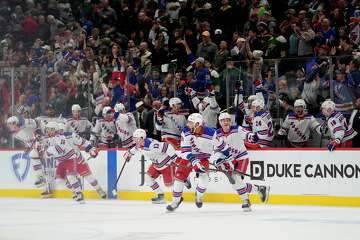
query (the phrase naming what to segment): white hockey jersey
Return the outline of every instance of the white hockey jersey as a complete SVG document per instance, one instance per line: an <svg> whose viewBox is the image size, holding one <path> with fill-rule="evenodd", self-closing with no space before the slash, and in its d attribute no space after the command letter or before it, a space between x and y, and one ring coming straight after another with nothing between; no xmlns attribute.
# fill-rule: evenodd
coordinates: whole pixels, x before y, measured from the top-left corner
<svg viewBox="0 0 360 240"><path fill-rule="evenodd" d="M180 113L164 112L163 122L156 121L156 125L155 125L157 130L161 131L161 137L164 138L174 138L178 140L180 140L181 136L181 133L186 124L186 118L184 113Z"/></svg>
<svg viewBox="0 0 360 240"><path fill-rule="evenodd" d="M34 119L23 119L23 122L21 126L20 127L19 131L18 131L13 135L15 139L19 140L20 141L24 144L25 148L31 149L33 147L35 139L34 133L37 128L37 125Z"/></svg>
<svg viewBox="0 0 360 240"><path fill-rule="evenodd" d="M132 136L134 132L137 128L136 123L136 121L133 114L131 113L120 113L117 118L115 122L118 136L121 142L121 146L126 148L132 146L133 144L133 140Z"/></svg>
<svg viewBox="0 0 360 240"><path fill-rule="evenodd" d="M336 139L340 140L341 143L344 143L349 140L353 138L357 133L352 127L348 126L348 125L344 116L339 112L334 112L327 120L327 126L329 130L331 138L332 140Z"/></svg>
<svg viewBox="0 0 360 240"><path fill-rule="evenodd" d="M219 138L216 133L216 130L207 127L203 127L203 130L201 134L197 134L191 133L189 129L185 127L181 135L181 155L183 159L186 159L192 163L193 165L201 160L209 160L211 156L216 154L224 158L230 155L229 149L224 140Z"/></svg>
<svg viewBox="0 0 360 240"><path fill-rule="evenodd" d="M52 117L44 116L40 116L35 119L39 127L44 134L45 134L45 128L48 122L64 123L65 124L66 123L66 119L61 117Z"/></svg>
<svg viewBox="0 0 360 240"><path fill-rule="evenodd" d="M140 150L139 148L133 147L130 151L131 154L135 154L137 151L141 151L142 154L144 154L145 158L151 161L154 165L154 166L157 170L161 170L165 168L175 161L177 157L175 150L172 145L164 142L159 142L156 140L149 138L145 138L144 148Z"/></svg>
<svg viewBox="0 0 360 240"><path fill-rule="evenodd" d="M251 142L251 140L253 133L250 131L240 126L234 125L230 127L230 132L226 133L221 129L217 129L217 136L221 139L228 145L230 152L231 156L231 160L243 160L249 158L249 156L246 148L244 142Z"/></svg>
<svg viewBox="0 0 360 240"><path fill-rule="evenodd" d="M90 142L82 138L75 133L66 133L61 135L57 135L49 139L49 144L50 144L47 148L45 152L46 158L51 158L55 159L58 164L64 161L74 161L78 162L83 160L83 157L81 153L79 148L84 148L88 151L92 146Z"/></svg>
<svg viewBox="0 0 360 240"><path fill-rule="evenodd" d="M92 141L98 140L98 143L108 145L109 143L113 143L115 139L114 139L117 134L116 126L114 121L106 121L103 119L98 119L96 122L96 123L92 130L92 134L90 140L94 140Z"/></svg>
<svg viewBox="0 0 360 240"><path fill-rule="evenodd" d="M254 114L254 117L252 123L253 123L252 128L252 132L258 136L259 140L258 139L258 143L262 148L265 147L269 147L274 137L274 132L272 120L270 113L268 111L264 111L262 112L258 112Z"/></svg>
<svg viewBox="0 0 360 240"><path fill-rule="evenodd" d="M309 139L310 134L311 130L314 130L321 134L320 129L321 124L311 115L307 114L305 116L301 117L297 117L295 113L290 113L286 118L281 127L278 133L280 135L287 135L287 138L292 146L297 147L304 147Z"/></svg>
<svg viewBox="0 0 360 240"><path fill-rule="evenodd" d="M92 123L86 118L82 117L78 119L71 118L67 119L65 125L65 132L72 132L77 134L81 136L85 136L88 132L89 134L93 126Z"/></svg>
<svg viewBox="0 0 360 240"><path fill-rule="evenodd" d="M206 97L202 100L200 100L196 95L192 98L192 102L194 106L199 112L203 117L205 125L212 128L216 128L217 126L217 116L220 112L220 108L214 96L212 97Z"/></svg>

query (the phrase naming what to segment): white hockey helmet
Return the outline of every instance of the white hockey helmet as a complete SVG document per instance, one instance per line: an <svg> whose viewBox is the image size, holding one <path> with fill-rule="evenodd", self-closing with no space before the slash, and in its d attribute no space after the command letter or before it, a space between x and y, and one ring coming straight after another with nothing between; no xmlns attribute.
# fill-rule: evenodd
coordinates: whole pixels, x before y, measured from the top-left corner
<svg viewBox="0 0 360 240"><path fill-rule="evenodd" d="M201 114L197 113L193 113L191 114L190 114L187 120L188 121L195 123L193 124L199 123L199 125L202 125L203 123L203 118Z"/></svg>
<svg viewBox="0 0 360 240"><path fill-rule="evenodd" d="M230 114L229 114L226 112L222 113L221 113L218 118L219 121L226 119L230 119L231 121L231 117Z"/></svg>
<svg viewBox="0 0 360 240"><path fill-rule="evenodd" d="M105 116L107 116L105 115L113 112L113 109L111 107L107 106L105 106L102 111L102 115Z"/></svg>
<svg viewBox="0 0 360 240"><path fill-rule="evenodd" d="M142 129L136 129L133 134L133 138L140 138L145 139L146 137L146 131Z"/></svg>
<svg viewBox="0 0 360 240"><path fill-rule="evenodd" d="M335 110L335 104L334 102L330 100L327 100L323 102L321 106L322 109L328 109Z"/></svg>
<svg viewBox="0 0 360 240"><path fill-rule="evenodd" d="M82 110L80 105L78 104L73 104L71 108L71 111L81 111Z"/></svg>
<svg viewBox="0 0 360 240"><path fill-rule="evenodd" d="M121 103L117 103L114 107L115 112L121 112L125 110L125 106Z"/></svg>
<svg viewBox="0 0 360 240"><path fill-rule="evenodd" d="M262 99L258 99L258 98L254 100L251 104L251 106L256 108L259 107L261 108L259 109L263 109L265 108L265 104L263 100Z"/></svg>
<svg viewBox="0 0 360 240"><path fill-rule="evenodd" d="M56 131L60 128L59 127L58 123L54 122L48 122L45 127L47 129L52 129Z"/></svg>
<svg viewBox="0 0 360 240"><path fill-rule="evenodd" d="M297 99L294 103L294 107L301 107L306 108L306 104L304 100L302 99Z"/></svg>
<svg viewBox="0 0 360 240"><path fill-rule="evenodd" d="M66 127L65 123L60 122L59 124L58 122L58 129L59 131L63 131L64 133L65 129L65 125Z"/></svg>
<svg viewBox="0 0 360 240"><path fill-rule="evenodd" d="M6 122L8 124L17 124L18 125L19 124L19 120L18 117L14 116L12 116L8 118Z"/></svg>
<svg viewBox="0 0 360 240"><path fill-rule="evenodd" d="M173 97L175 98L170 98L169 102L169 106L172 107L174 105L178 104L182 104L182 100L179 98Z"/></svg>

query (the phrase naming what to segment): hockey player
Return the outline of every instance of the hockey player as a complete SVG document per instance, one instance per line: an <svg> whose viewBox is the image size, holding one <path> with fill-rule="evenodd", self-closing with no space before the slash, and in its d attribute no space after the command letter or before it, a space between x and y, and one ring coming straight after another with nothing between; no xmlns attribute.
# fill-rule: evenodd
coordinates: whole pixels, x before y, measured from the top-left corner
<svg viewBox="0 0 360 240"><path fill-rule="evenodd" d="M222 170L229 171L230 176L236 181L232 186L235 191L239 194L243 201L242 207L244 211L251 211L249 198L248 194L252 192L258 192L259 195L262 202L264 202L268 200L269 187L263 186L254 185L243 181L243 175L240 173L246 173L247 168L249 163L249 157L248 153L244 144L245 141L253 143L257 143L258 139L257 135L252 133L244 128L240 126L235 125L231 126L231 116L227 113L221 113L218 118L221 128L217 130L217 136L225 142L228 146L230 151L231 157L228 158L226 162L222 162L223 158L216 159L214 154L211 158L210 162L213 162L216 167Z"/></svg>
<svg viewBox="0 0 360 240"><path fill-rule="evenodd" d="M173 186L174 180L174 174L175 166L174 162L177 157L175 150L170 143L163 142L159 142L155 140L150 138L146 138L146 134L145 130L141 129L137 129L133 134L133 138L136 145L127 151L124 156L127 161L134 155L135 155L137 151L141 151L144 156L152 162L147 171L146 178L146 182L149 187L158 195L150 200L154 203L159 204L165 203L164 195L163 191L156 180L161 174L163 178L164 185L168 187Z"/></svg>
<svg viewBox="0 0 360 240"><path fill-rule="evenodd" d="M307 113L306 108L306 102L302 99L297 99L294 104L294 113L289 113L277 134L281 136L286 136L291 146L299 148L306 147L308 142L311 130L314 130L321 134L320 129L320 123L311 115Z"/></svg>
<svg viewBox="0 0 360 240"><path fill-rule="evenodd" d="M327 128L330 133L330 141L327 146L328 150L332 151L339 147L352 147L351 139L357 134L351 127L349 127L344 116L339 112L335 112L335 103L330 100L325 100L321 106L322 112L326 119L324 127ZM325 132L324 130L321 131Z"/></svg>
<svg viewBox="0 0 360 240"><path fill-rule="evenodd" d="M61 115L57 117L56 114L54 107L52 104L48 104L46 111L47 115L45 116L40 116L35 119L37 123L37 124L43 133L45 133L45 128L48 122L55 122L59 123L61 122L65 123L66 121Z"/></svg>
<svg viewBox="0 0 360 240"><path fill-rule="evenodd" d="M230 156L229 150L225 142L219 139L216 134L216 131L203 125L203 117L198 113L193 113L188 117L187 126L183 130L181 134L181 142L182 160L179 162L175 172L175 181L173 191L173 200L171 204L167 206L167 211L174 211L180 204L183 200L182 195L184 185L187 178L193 169L198 175L198 182L195 193L196 197L195 203L198 208L201 208L203 204L203 196L207 188L209 180L208 172L209 166L209 159L211 155L215 153L218 157L226 157Z"/></svg>
<svg viewBox="0 0 360 240"><path fill-rule="evenodd" d="M161 137L162 141L172 144L174 148L178 148L180 145L180 137L182 129L186 126L186 119L185 115L188 113L184 113L181 109L182 101L178 98L170 98L169 103L171 110L167 111L162 110L158 111L156 118L156 126L157 130L161 131Z"/></svg>
<svg viewBox="0 0 360 240"><path fill-rule="evenodd" d="M65 126L65 132L70 132L75 133L82 137L88 140L90 136L90 132L93 126L89 120L87 118L81 117L81 106L77 104L73 104L71 108L72 112L72 118L67 119Z"/></svg>
<svg viewBox="0 0 360 240"><path fill-rule="evenodd" d="M7 119L7 126L13 134L14 138L18 140L23 143L26 150L29 154L29 158L31 159L32 166L34 171L37 178L35 182L35 186L39 188L45 185L45 178L44 174L43 163L40 157L41 155L41 151L40 144L37 144L36 141L39 141L42 135L40 131L37 131L37 125L34 119L24 119L22 125L21 125L18 117L14 116Z"/></svg>
<svg viewBox="0 0 360 240"><path fill-rule="evenodd" d="M215 128L217 127L217 123L216 118L220 111L220 108L215 98L215 93L214 91L210 92L209 96L201 100L197 97L196 93L193 89L189 88L187 90L188 95L190 95L192 103L195 109L199 111L199 112L203 117L205 126L207 126L211 128Z"/></svg>
<svg viewBox="0 0 360 240"><path fill-rule="evenodd" d="M102 189L97 180L93 174L90 168L90 167L83 157L76 160L76 170L77 174L85 179L97 192L101 198L106 199L107 195L105 191ZM96 158L97 154L98 153L96 149L92 147L90 142L86 141L86 139L80 137L78 134L65 131L65 124L61 123L59 124L58 125L58 130L60 135L63 135L68 138L73 138L77 139L77 143L78 142L82 139L82 141L87 143L87 148L85 148L85 151L89 151L90 155L92 158ZM80 150L78 146L79 145L73 145L73 147L76 151L76 152L81 154ZM76 196L75 193L74 196Z"/></svg>
<svg viewBox="0 0 360 240"><path fill-rule="evenodd" d="M264 101L258 98L253 101L251 105L251 109L254 115L253 119L252 120L252 132L257 135L259 139L257 144L255 145L248 145L247 143L247 147L256 148L264 148L269 147L274 137L274 133L272 120L271 116L269 112L265 110L265 106Z"/></svg>
<svg viewBox="0 0 360 240"><path fill-rule="evenodd" d="M131 113L127 113L125 109L125 106L121 103L119 103L114 106L115 113L118 113L115 123L117 131L117 134L121 143L121 147L126 148L133 146L133 134L137 128L136 125L136 121L133 114Z"/></svg>
<svg viewBox="0 0 360 240"><path fill-rule="evenodd" d="M107 106L103 108L102 112L103 118L97 120L95 125L93 129L92 130L92 134L90 139L93 143L97 143L97 146L103 148L110 148L117 147L117 143L118 139L115 123L114 118L114 111L111 107Z"/></svg>
<svg viewBox="0 0 360 240"><path fill-rule="evenodd" d="M87 141L76 134L63 135L57 134L58 128L58 123L51 122L46 125L46 130L47 134L50 138L49 143L50 145L46 148L45 154L46 162L51 162L56 161L56 178L62 179L68 181L70 188L75 194L74 199L82 204L84 202L84 198L83 194L81 190L81 185L77 177L77 168L79 167L78 162L85 161L81 153L78 149L79 147L83 147L92 157L96 157L97 153L96 149Z"/></svg>

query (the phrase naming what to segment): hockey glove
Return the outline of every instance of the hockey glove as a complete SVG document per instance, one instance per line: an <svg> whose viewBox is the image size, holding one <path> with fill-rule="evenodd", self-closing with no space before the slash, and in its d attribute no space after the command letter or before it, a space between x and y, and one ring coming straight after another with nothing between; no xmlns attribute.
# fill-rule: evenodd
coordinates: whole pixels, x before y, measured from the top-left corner
<svg viewBox="0 0 360 240"><path fill-rule="evenodd" d="M260 138L256 135L258 134L251 134L249 138L250 142L253 143L257 143L259 139Z"/></svg>
<svg viewBox="0 0 360 240"><path fill-rule="evenodd" d="M335 150L337 146L338 147L340 144L340 140L338 139L333 139L335 140L331 140L327 146L327 147L330 152Z"/></svg>
<svg viewBox="0 0 360 240"><path fill-rule="evenodd" d="M129 162L134 154L131 153L130 150L128 152L127 150L123 156L126 161Z"/></svg>
<svg viewBox="0 0 360 240"><path fill-rule="evenodd" d="M218 170L223 171L233 171L234 169L234 164L230 161L231 162L226 162L216 167Z"/></svg>
<svg viewBox="0 0 360 240"><path fill-rule="evenodd" d="M328 128L327 124L323 124L320 126L320 130L321 134L325 135L327 133L328 129Z"/></svg>
<svg viewBox="0 0 360 240"><path fill-rule="evenodd" d="M91 149L90 149L89 153L92 158L96 158L98 154L98 150L94 147Z"/></svg>
<svg viewBox="0 0 360 240"><path fill-rule="evenodd" d="M206 171L205 165L204 167L201 163L202 162L198 162L194 164L194 168L195 172L200 173L205 173Z"/></svg>

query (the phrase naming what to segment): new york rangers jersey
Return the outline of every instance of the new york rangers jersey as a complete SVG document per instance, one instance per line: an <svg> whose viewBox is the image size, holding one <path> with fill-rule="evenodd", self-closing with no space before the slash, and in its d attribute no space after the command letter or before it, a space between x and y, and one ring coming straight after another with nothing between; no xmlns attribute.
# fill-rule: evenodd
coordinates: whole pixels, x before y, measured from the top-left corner
<svg viewBox="0 0 360 240"><path fill-rule="evenodd" d="M157 170L161 170L169 166L177 157L175 150L171 144L164 142L159 142L156 140L150 138L146 138L145 141L143 149L141 149L141 153L144 154L145 158L150 160L153 164L154 166ZM139 149L135 147L134 147L130 150L131 154L135 154Z"/></svg>
<svg viewBox="0 0 360 240"><path fill-rule="evenodd" d="M35 120L31 119L23 119L23 122L21 126L20 127L19 131L18 131L13 135L15 139L19 140L20 141L24 144L25 147L29 149L33 147L34 141L34 137L35 139L34 133L37 128L37 124L36 124Z"/></svg>
<svg viewBox="0 0 360 240"><path fill-rule="evenodd" d="M98 143L108 145L109 143L113 143L115 139L114 139L117 134L117 131L116 126L114 121L106 121L103 119L98 119L96 122L96 123L92 130L92 134L90 139L93 141L98 140Z"/></svg>
<svg viewBox="0 0 360 240"><path fill-rule="evenodd" d="M164 115L163 120L162 122L156 121L156 129L160 131L161 131L161 137L164 138L173 138L179 140L180 140L181 134L182 131L186 124L186 118L184 113L179 113L165 112Z"/></svg>
<svg viewBox="0 0 360 240"><path fill-rule="evenodd" d="M216 130L204 126L201 134L195 134L191 132L186 126L181 135L181 154L182 158L190 161L193 165L201 160L209 160L210 156L214 154L218 154L220 156L224 157L228 157L230 153L228 147L224 141L224 140L219 138L216 133Z"/></svg>
<svg viewBox="0 0 360 240"><path fill-rule="evenodd" d="M327 120L327 125L330 133L331 139L335 140L336 139L340 140L341 143L344 143L349 140L353 138L357 133L354 129L349 126L348 125L344 116L339 112L334 112Z"/></svg>
<svg viewBox="0 0 360 240"><path fill-rule="evenodd" d="M231 155L231 159L236 160L243 160L249 158L247 150L244 143L245 141L250 142L252 138L253 134L252 132L240 126L234 125L230 127L230 132L226 133L221 129L217 129L217 136L225 142L228 146Z"/></svg>
<svg viewBox="0 0 360 240"><path fill-rule="evenodd" d="M254 114L254 117L252 121L252 132L258 136L259 140L258 139L258 144L262 147L269 147L274 137L274 133L272 119L270 113L267 111L261 111L263 112L258 112Z"/></svg>
<svg viewBox="0 0 360 240"><path fill-rule="evenodd" d="M218 115L220 111L220 107L216 101L215 97L205 97L202 101L196 96L192 97L192 102L195 108L195 109L199 110L199 112L203 117L205 125L212 128L216 128L217 126L217 113Z"/></svg>
<svg viewBox="0 0 360 240"><path fill-rule="evenodd" d="M133 140L132 136L134 132L137 128L136 125L136 121L133 114L131 113L120 113L117 118L115 123L116 125L117 133L121 142L121 146L124 147L129 147L133 145Z"/></svg>
<svg viewBox="0 0 360 240"><path fill-rule="evenodd" d="M83 157L81 153L79 148L84 148L88 150L92 147L90 142L82 138L78 135L74 133L66 133L61 135L57 135L49 139L49 145L46 150L46 157L48 158L50 157L57 161L58 164L64 161L74 161L78 162L83 160Z"/></svg>
<svg viewBox="0 0 360 240"><path fill-rule="evenodd" d="M86 118L82 117L78 119L72 118L67 119L66 123L65 124L65 132L72 132L77 134L83 137L90 133L91 130L93 126L89 120Z"/></svg>
<svg viewBox="0 0 360 240"><path fill-rule="evenodd" d="M35 119L39 127L44 134L45 134L45 128L48 122L64 123L65 124L66 123L66 119L61 117L52 117L44 116L40 116Z"/></svg>
<svg viewBox="0 0 360 240"><path fill-rule="evenodd" d="M321 134L320 129L321 124L311 115L309 113L302 117L298 117L295 113L290 113L286 118L281 127L278 133L280 135L287 135L287 138L292 146L297 147L301 147L305 146L309 138L311 130L314 130Z"/></svg>

